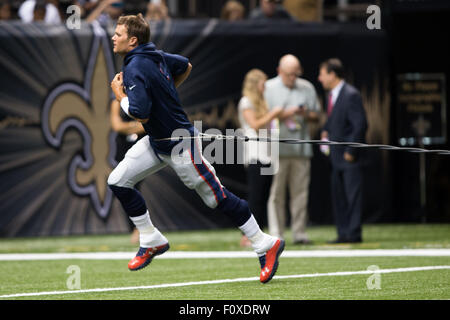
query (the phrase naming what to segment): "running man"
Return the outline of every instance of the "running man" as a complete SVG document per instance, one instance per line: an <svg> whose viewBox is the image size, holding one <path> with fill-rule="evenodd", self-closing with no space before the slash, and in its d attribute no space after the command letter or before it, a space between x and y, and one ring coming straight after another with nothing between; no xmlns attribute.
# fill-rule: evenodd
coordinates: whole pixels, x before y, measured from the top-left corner
<svg viewBox="0 0 450 320"><path fill-rule="evenodd" d="M136 255L128 264L129 270L134 271L146 267L155 256L162 254L169 249L169 243L166 237L153 225L144 198L134 186L141 180L168 165L172 168L188 188L194 189L208 207L215 208L229 217L250 240L253 248L259 258L261 267L260 282L265 283L271 280L277 270L279 257L284 248L284 240L263 233L249 209L247 202L239 198L222 186L212 166L202 155L201 144L196 137L186 150L172 155L172 149L181 141L163 140L172 136L173 131L184 128L192 137L196 136L196 131L182 108L176 88L184 82L191 72L192 66L187 58L157 50L150 40L150 29L142 14L119 17L113 38L113 52L124 57L123 71L115 76L111 83L111 87L124 112L134 119L142 123L147 135L138 141L126 154L124 158L111 173L107 183L121 203L123 208L140 232L140 247Z"/></svg>

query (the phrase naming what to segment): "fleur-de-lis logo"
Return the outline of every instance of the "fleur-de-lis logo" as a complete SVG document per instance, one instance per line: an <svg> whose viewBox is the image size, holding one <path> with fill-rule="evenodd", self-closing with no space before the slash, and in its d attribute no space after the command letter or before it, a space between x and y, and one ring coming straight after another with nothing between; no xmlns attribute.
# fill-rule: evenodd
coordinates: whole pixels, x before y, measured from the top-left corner
<svg viewBox="0 0 450 320"><path fill-rule="evenodd" d="M112 98L109 84L114 74L114 64L105 33L97 30L94 38L85 76L84 85L68 82L60 84L50 92L45 100L42 111L42 129L47 142L56 149L60 149L66 129L75 128L81 135L83 139L83 150L72 158L68 170L68 179L71 189L80 196L89 196L96 211L101 218L106 218L110 210L112 201L112 193L107 184L107 178L115 164L114 157L116 151L115 142L116 133L111 128L109 113Z"/></svg>

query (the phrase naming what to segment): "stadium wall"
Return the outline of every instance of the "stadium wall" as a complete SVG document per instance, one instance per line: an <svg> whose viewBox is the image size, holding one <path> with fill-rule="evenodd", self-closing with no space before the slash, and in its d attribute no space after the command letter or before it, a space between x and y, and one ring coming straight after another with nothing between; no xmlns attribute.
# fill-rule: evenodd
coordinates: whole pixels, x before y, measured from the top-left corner
<svg viewBox="0 0 450 320"><path fill-rule="evenodd" d="M113 75L121 69L121 59L113 56L110 41L114 26L82 24L81 29L70 30L64 26L0 22L0 237L21 236L119 233L128 231L129 223L119 204L106 185L107 176L114 167L115 137L109 122L109 108L113 97L109 85ZM301 59L305 77L315 85L322 102L325 94L317 80L319 62L331 57L340 57L349 72L348 81L361 90L369 122L368 143L390 143L390 96L388 47L387 34L382 30L368 30L364 24L273 22L269 24L247 21L228 23L213 19L202 20L174 20L151 25L152 39L159 49L188 56L194 68L189 80L179 88L180 97L191 120L203 120L203 129L217 128L225 132L225 128L238 128L237 107L244 75L252 68L260 68L271 77L275 76L278 61L283 54L292 53ZM229 221L204 205L194 192L185 188L170 169L164 169L143 181L140 187L149 207L153 222L162 230L212 229L232 226ZM390 221L392 212L392 178L388 151L366 151L364 159L365 171L365 222ZM330 166L327 159L315 146L310 189L309 214L311 224L332 223L329 187ZM216 170L224 185L240 196L246 197L245 168L241 165L216 165ZM311 133L317 139L319 125Z"/></svg>

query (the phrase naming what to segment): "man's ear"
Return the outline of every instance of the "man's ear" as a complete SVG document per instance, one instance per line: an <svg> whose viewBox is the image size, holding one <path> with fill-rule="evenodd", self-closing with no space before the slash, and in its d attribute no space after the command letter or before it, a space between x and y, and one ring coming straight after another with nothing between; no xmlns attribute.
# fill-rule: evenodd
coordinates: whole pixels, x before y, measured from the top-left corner
<svg viewBox="0 0 450 320"><path fill-rule="evenodd" d="M130 37L129 41L129 45L135 47L133 46L138 46L138 41L137 37L133 36L131 37Z"/></svg>
<svg viewBox="0 0 450 320"><path fill-rule="evenodd" d="M329 75L333 77L334 80L338 79L336 72L332 71L331 72L330 70Z"/></svg>

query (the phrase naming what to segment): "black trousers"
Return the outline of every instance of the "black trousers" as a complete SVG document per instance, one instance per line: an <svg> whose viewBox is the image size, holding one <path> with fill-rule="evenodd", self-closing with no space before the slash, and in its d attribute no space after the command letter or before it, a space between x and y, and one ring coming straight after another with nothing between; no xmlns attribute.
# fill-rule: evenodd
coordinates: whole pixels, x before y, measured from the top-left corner
<svg viewBox="0 0 450 320"><path fill-rule="evenodd" d="M362 240L361 236L362 230L361 226L362 212L362 172L360 166L356 166L344 169L332 168L331 183L331 191L332 195L333 211L338 233L338 239L347 241Z"/></svg>
<svg viewBox="0 0 450 320"><path fill-rule="evenodd" d="M261 228L266 227L267 225L267 203L270 192L270 189L272 181L272 175L261 175L261 168L266 167L270 167L270 165L264 165L259 162L256 164L250 164L247 168L248 197L247 199L249 207L254 216Z"/></svg>

